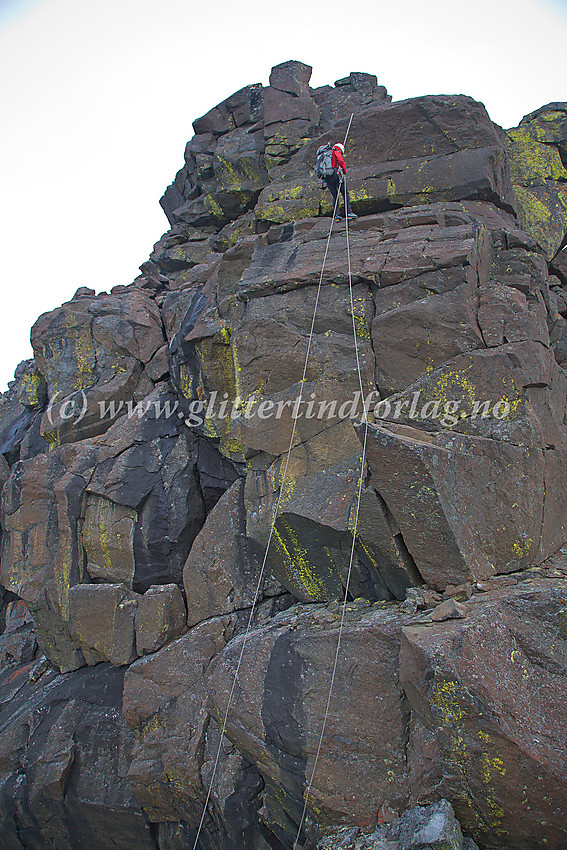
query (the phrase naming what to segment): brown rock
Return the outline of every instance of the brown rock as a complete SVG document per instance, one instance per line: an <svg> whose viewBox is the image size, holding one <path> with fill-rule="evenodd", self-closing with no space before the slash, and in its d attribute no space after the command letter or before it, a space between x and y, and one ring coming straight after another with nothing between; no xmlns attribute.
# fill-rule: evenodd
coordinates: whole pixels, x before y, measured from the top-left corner
<svg viewBox="0 0 567 850"><path fill-rule="evenodd" d="M421 301L417 301L376 317L372 327L373 346L376 359L376 384L384 396L401 391L424 374L464 352L484 347L475 313L475 294L469 285L465 283L450 292L439 295L434 294Z"/></svg>
<svg viewBox="0 0 567 850"><path fill-rule="evenodd" d="M134 739L120 712L123 671L106 664L58 676L44 659L0 672L0 759L2 778L0 785L0 827L3 845L20 848L23 828L26 843L56 847L60 850L73 850L79 846L110 850L118 843L123 850L152 850L155 845L150 829L134 798L126 776Z"/></svg>
<svg viewBox="0 0 567 850"><path fill-rule="evenodd" d="M138 656L155 652L170 641L179 636L185 628L186 612L184 601L179 587L175 584L151 586L143 595L139 597L137 602L135 627L136 631L136 649Z"/></svg>
<svg viewBox="0 0 567 850"><path fill-rule="evenodd" d="M442 591L447 585L489 576L495 571L512 571L527 565L536 557L542 519L543 453L478 438L432 435L392 423L386 427L369 427L368 460L374 486L386 503L400 530L405 544L425 581ZM468 491L471 481L478 487L484 476L491 484L483 500ZM492 517L497 510L502 522L496 534L491 518L486 525L482 517ZM511 505L505 521L501 509ZM505 472L514 469L514 475Z"/></svg>
<svg viewBox="0 0 567 850"><path fill-rule="evenodd" d="M126 720L135 733L137 741L128 773L136 798L151 821L186 821L196 826L202 813L203 795L200 772L203 745L208 722L206 713L207 683L202 675L214 658L223 648L231 632L231 620L215 619L202 624L154 654L135 662L126 672L124 684L123 709Z"/></svg>
<svg viewBox="0 0 567 850"><path fill-rule="evenodd" d="M486 346L493 346L529 340L540 341L544 346L549 346L549 335L546 324L547 312L541 293L531 298L513 287L492 283L480 292L480 304L478 312L478 321Z"/></svg>
<svg viewBox="0 0 567 850"><path fill-rule="evenodd" d="M374 107L354 117L349 138L348 159L352 166L431 156L448 155L460 150L485 148L503 144L505 140L504 134L491 121L483 105L466 96L427 96L395 103L386 108ZM399 133L400 121L405 133ZM428 123L424 125L424 117Z"/></svg>
<svg viewBox="0 0 567 850"><path fill-rule="evenodd" d="M149 378L155 383L163 379L168 375L170 366L169 361L167 344L165 345L157 351L148 364L146 368L146 372Z"/></svg>
<svg viewBox="0 0 567 850"><path fill-rule="evenodd" d="M2 524L4 530L1 572L3 585L25 600L33 614L39 641L49 658L62 669L71 670L85 663L77 643L68 630L70 588L88 579L88 571L95 579L113 583L120 580L142 592L153 584L179 579L192 542L204 519L203 495L216 488L222 493L233 479L225 481L213 446L208 455L198 451L198 440L173 416L157 415L155 405L174 402L158 393L147 400L146 415L118 419L101 438L66 445L16 464L4 489Z"/></svg>
<svg viewBox="0 0 567 850"><path fill-rule="evenodd" d="M436 794L451 799L463 829L483 845L528 850L545 823L545 837L550 846L560 846L565 842L567 795L563 766L565 759L565 649L556 629L562 630L565 588L557 579L500 590L494 598L483 595L468 613L467 619L426 626L405 627L400 660L400 677L413 712L436 738Z"/></svg>
<svg viewBox="0 0 567 850"><path fill-rule="evenodd" d="M5 629L0 636L0 667L18 664L22 665L30 662L34 659L38 647L36 637L33 628L33 620L23 602L20 600L16 602L9 602L6 608L5 619Z"/></svg>
<svg viewBox="0 0 567 850"><path fill-rule="evenodd" d="M279 498L280 509L268 553L267 564L279 581L296 596L305 601L324 601L343 597L352 551L352 519L357 498L361 465L360 448L350 421L344 421L307 440L296 449L287 469L287 476L280 495L285 457L278 460L266 471L249 472L246 482L247 533L257 546L260 556L264 555L276 504ZM399 529L372 488L363 488L359 515L358 534L353 557L350 591L353 595L376 599L404 598L406 587L420 581L419 574L399 537Z"/></svg>
<svg viewBox="0 0 567 850"><path fill-rule="evenodd" d="M88 494L82 529L82 541L87 557L86 569L91 578L113 583L122 583L131 589L135 572L134 545L134 533L137 517L136 511L116 504L102 497Z"/></svg>
<svg viewBox="0 0 567 850"><path fill-rule="evenodd" d="M316 124L319 117L319 109L309 94L301 96L293 96L271 87L266 89L265 98L265 122L267 137L271 135L270 125L283 123L299 119Z"/></svg>
<svg viewBox="0 0 567 850"><path fill-rule="evenodd" d="M474 351L457 357L420 378L404 392L384 403L379 410L381 418L421 428L431 432L445 430L531 447L554 446L563 451L566 437L562 423L562 413L567 387L564 374L557 365L551 351L540 344L528 341L486 350Z"/></svg>
<svg viewBox="0 0 567 850"><path fill-rule="evenodd" d="M297 244L293 241L280 242L270 245L257 243L250 263L241 278L238 291L243 295L271 294L308 285L317 285L320 277L326 250L326 242L322 239ZM325 281L331 283L348 283L348 277L345 273L346 239L343 233L337 233L331 237L325 262ZM357 277L362 276L365 260L380 243L380 234L371 231L352 234L350 241L352 272Z"/></svg>
<svg viewBox="0 0 567 850"><path fill-rule="evenodd" d="M193 122L193 127L196 134L206 135L210 133L217 136L248 123L252 124L259 120L262 115L263 102L262 87L259 83L245 87L236 92L201 118L197 119Z"/></svg>
<svg viewBox="0 0 567 850"><path fill-rule="evenodd" d="M117 295L82 296L39 318L32 329L32 341L38 366L47 382L50 406L42 421L42 436L54 445L103 433L108 427L108 420L101 415L101 405L132 400L140 383L143 369L164 342L159 311L154 301L139 289L134 288ZM120 370L115 364L120 361Z"/></svg>
<svg viewBox="0 0 567 850"><path fill-rule="evenodd" d="M561 276L563 281L567 283L567 249L563 248L562 250L557 253L552 262L554 268Z"/></svg>
<svg viewBox="0 0 567 850"><path fill-rule="evenodd" d="M10 468L4 456L0 454L0 491L1 491L9 477L10 473Z"/></svg>
<svg viewBox="0 0 567 850"><path fill-rule="evenodd" d="M47 396L47 388L45 380L38 368L34 360L30 360L21 362L16 370L15 375L16 384L15 389L18 400L21 405L32 408L40 409L44 406Z"/></svg>
<svg viewBox="0 0 567 850"><path fill-rule="evenodd" d="M564 156L567 135L565 131L565 112L552 112L546 117L534 116L535 120L528 116L523 119L519 127L508 131L508 149L514 193L514 204L522 228L530 234L544 250L547 257L550 261L563 244L567 228L566 220L567 200L564 185L567 178L567 171L561 156L562 150ZM554 143L548 143L552 138Z"/></svg>
<svg viewBox="0 0 567 850"><path fill-rule="evenodd" d="M513 586L518 583L518 579L511 577L495 577L486 581L476 582L476 588L481 591L485 592L498 589L504 587Z"/></svg>
<svg viewBox="0 0 567 850"><path fill-rule="evenodd" d="M244 503L244 482L239 480L224 494L210 514L194 543L185 564L183 576L188 611L187 622L190 627L204 620L251 606L255 600L261 566L250 550L250 543L246 536L246 513ZM261 589L257 598L262 599Z"/></svg>
<svg viewBox="0 0 567 850"><path fill-rule="evenodd" d="M463 618L466 616L466 608L453 598L449 598L435 607L430 618L434 621L438 622L450 619Z"/></svg>
<svg viewBox="0 0 567 850"><path fill-rule="evenodd" d="M228 724L228 737L257 764L267 785L263 800L268 817L275 811L287 826L277 832L281 841L296 830L306 781L310 775L322 725L339 624L339 615L330 622L326 617L318 618L327 610L314 608L310 611L290 611L278 616L271 624L250 633L243 653L242 670L248 673L239 676ZM343 634L339 664L344 672L336 679L327 730L308 806L309 817L317 824L341 819L367 825L375 823L377 808L384 802L395 809L403 807L409 791L402 752L407 717L396 679L400 618L394 610L371 609L349 611ZM242 649L242 636L230 642L218 661L211 684L214 715L222 718L237 659ZM348 741L348 754L346 759L344 742Z"/></svg>
<svg viewBox="0 0 567 850"><path fill-rule="evenodd" d="M134 589L142 592L153 584L180 581L184 562L191 545L204 520L205 508L199 480L198 441L195 435L184 426L179 416L177 400L169 393L161 393L157 391L140 402L137 415L122 417L97 442L98 450L105 455L95 466L88 483L89 504L97 505L98 516L108 517L122 526L115 538L117 553L113 568L120 566L128 575L135 559ZM103 554L112 539L110 534L100 536L100 525L94 527L92 546Z"/></svg>
<svg viewBox="0 0 567 850"><path fill-rule="evenodd" d="M435 159L404 160L391 164L356 166L349 168L348 184L353 210L360 215L368 215L401 206L481 198L487 201L496 194L506 203L510 203L511 191L504 155L501 148L490 148L460 151ZM313 178L307 178L303 172L304 166L297 164L297 176L276 179L261 192L255 210L258 219L274 223L290 222L305 217L318 215L320 210L330 216L332 209L329 194L321 195L320 184ZM316 148L305 147L313 161Z"/></svg>
<svg viewBox="0 0 567 850"><path fill-rule="evenodd" d="M47 655L64 670L74 669L84 663L76 642L70 637L66 624L68 617L70 587L83 579L83 558L78 528L87 471L96 462L97 453L89 440L82 444L71 444L16 464L3 491L2 510L3 543L1 569L2 585L23 599L33 614L38 639Z"/></svg>
<svg viewBox="0 0 567 850"><path fill-rule="evenodd" d="M0 481L6 476L6 457L11 465L25 451L23 448L35 426L41 410L44 406L46 397L45 383L32 359L19 364L15 371L15 378L6 392L0 395L0 452L4 463L0 472ZM39 446L33 445L29 454L36 454L46 449L46 444L39 438Z"/></svg>
<svg viewBox="0 0 567 850"><path fill-rule="evenodd" d="M464 602L471 598L472 592L472 585L469 583L465 583L460 585L448 585L444 592L444 597L451 597L460 602Z"/></svg>
<svg viewBox="0 0 567 850"><path fill-rule="evenodd" d="M422 590L422 595L424 602L426 606L431 606L436 604L442 600L442 598L440 594L428 587L424 587Z"/></svg>
<svg viewBox="0 0 567 850"><path fill-rule="evenodd" d="M69 629L71 634L79 643L87 663L94 664L106 659L116 666L128 664L136 658L135 639L135 627L136 609L139 599L138 595L130 592L123 585L99 584L93 585L82 584L72 587L69 594Z"/></svg>

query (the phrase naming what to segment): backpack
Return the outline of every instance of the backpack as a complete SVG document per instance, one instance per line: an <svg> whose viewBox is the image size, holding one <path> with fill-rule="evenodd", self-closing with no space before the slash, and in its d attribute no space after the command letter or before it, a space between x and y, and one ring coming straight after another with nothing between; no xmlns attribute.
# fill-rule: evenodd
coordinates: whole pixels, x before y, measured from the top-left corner
<svg viewBox="0 0 567 850"><path fill-rule="evenodd" d="M316 156L315 167L315 173L318 178L324 179L332 174L334 171L331 164L332 153L333 149L331 143L328 143L318 148Z"/></svg>

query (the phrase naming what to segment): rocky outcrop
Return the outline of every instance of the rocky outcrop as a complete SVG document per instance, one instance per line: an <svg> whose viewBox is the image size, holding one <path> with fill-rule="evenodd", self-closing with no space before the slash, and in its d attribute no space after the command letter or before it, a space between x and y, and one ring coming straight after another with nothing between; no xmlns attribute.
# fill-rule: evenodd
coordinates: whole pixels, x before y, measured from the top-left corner
<svg viewBox="0 0 567 850"><path fill-rule="evenodd" d="M170 223L134 283L98 295L84 287L65 305L40 317L31 332L35 358L22 364L0 404L1 563L0 568L0 816L2 848L106 846L205 850L291 850L299 826L301 847L533 850L566 844L565 657L567 511L563 484L567 447L566 106L551 103L506 132L492 122L481 104L463 95L422 97L394 103L372 74L352 73L331 87L310 88L310 66L290 60L272 69L269 86L248 85L195 121L182 168L160 202ZM345 138L348 186L357 220L332 224L329 197L312 173L320 144Z"/></svg>
<svg viewBox="0 0 567 850"><path fill-rule="evenodd" d="M563 247L567 231L565 222L567 210L567 150L565 142L567 123L567 103L551 103L524 117L517 129L508 131L514 196L519 220L524 230L534 236L545 252L548 259L552 260L558 250Z"/></svg>

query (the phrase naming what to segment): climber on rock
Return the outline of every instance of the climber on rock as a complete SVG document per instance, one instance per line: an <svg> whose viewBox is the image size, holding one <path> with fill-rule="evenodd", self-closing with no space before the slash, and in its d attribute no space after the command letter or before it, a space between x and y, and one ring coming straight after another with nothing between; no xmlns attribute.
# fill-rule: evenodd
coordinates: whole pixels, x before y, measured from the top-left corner
<svg viewBox="0 0 567 850"><path fill-rule="evenodd" d="M331 164L332 172L324 177L328 188L333 198L333 208L335 212L335 220L340 221L339 208L339 204L337 198L340 186L344 202L345 208L345 215L350 219L358 218L356 214L352 212L348 195L346 188L346 164L343 156L344 152L344 145L340 143L336 143L332 149Z"/></svg>

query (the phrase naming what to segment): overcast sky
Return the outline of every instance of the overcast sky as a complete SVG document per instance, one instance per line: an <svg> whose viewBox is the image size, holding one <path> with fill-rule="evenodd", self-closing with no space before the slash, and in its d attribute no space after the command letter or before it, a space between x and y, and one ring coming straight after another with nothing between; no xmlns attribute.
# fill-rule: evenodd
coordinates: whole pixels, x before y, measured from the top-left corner
<svg viewBox="0 0 567 850"><path fill-rule="evenodd" d="M292 0L270 4L266 0L201 2L194 0L0 0L0 229L2 297L0 316L0 390L4 389L19 361L30 356L29 331L37 316L69 299L79 285L107 292L114 284L130 284L168 224L157 201L183 163L184 144L192 135L191 121L244 85L257 82L267 84L271 65L296 58L313 66L312 86L328 84L354 70L374 73L396 100L426 94L468 94L484 102L493 120L505 127L516 126L523 115L552 100L567 100L565 45L567 41L567 0L477 0L468 4L447 0L351 0L342 4Z"/></svg>

